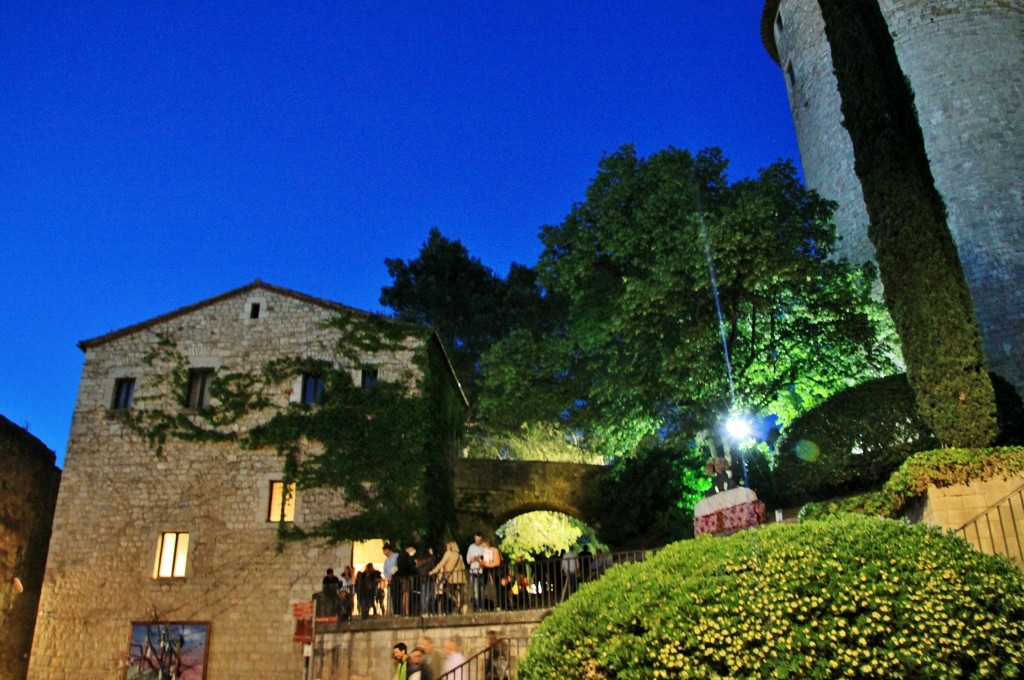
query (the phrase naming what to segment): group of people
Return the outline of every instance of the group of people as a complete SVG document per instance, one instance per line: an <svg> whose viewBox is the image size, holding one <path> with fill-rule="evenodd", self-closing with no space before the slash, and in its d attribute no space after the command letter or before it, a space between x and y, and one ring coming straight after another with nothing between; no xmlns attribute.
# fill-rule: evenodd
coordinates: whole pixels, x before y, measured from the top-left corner
<svg viewBox="0 0 1024 680"><path fill-rule="evenodd" d="M466 657L462 654L460 641L456 637L445 640L443 647L443 655L437 653L432 639L428 636L421 636L412 650L403 642L396 643L392 649L392 656L395 666L394 680L437 680L447 673L452 680L468 680L471 676L466 667ZM496 631L487 631L487 643L483 653L479 655L483 666L483 680L508 680L510 660L507 647ZM480 677L473 673L471 677Z"/></svg>
<svg viewBox="0 0 1024 680"><path fill-rule="evenodd" d="M329 568L323 580L324 597L341 619L351 618L357 606L360 617L391 615L449 614L457 612L530 608L538 604L547 605L574 593L581 583L599 577L610 563L600 549L594 555L586 545L577 553L571 548L549 559L532 564L520 557L508 564L496 545L481 533L476 533L465 554L461 554L456 541L449 541L442 556L437 558L433 549L428 547L422 553L411 543L398 551L390 543L383 546L384 561L380 571L370 562L357 575L350 565L339 578Z"/></svg>

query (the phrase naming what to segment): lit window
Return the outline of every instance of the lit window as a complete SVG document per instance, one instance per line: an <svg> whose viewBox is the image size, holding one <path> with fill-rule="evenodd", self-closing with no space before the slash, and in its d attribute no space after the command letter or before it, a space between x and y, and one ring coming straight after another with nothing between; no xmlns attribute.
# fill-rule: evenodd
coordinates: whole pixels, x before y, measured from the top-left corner
<svg viewBox="0 0 1024 680"><path fill-rule="evenodd" d="M133 397L135 382L135 378L120 378L115 381L114 390L111 408L115 410L126 410L131 408L133 401Z"/></svg>
<svg viewBox="0 0 1024 680"><path fill-rule="evenodd" d="M372 387L378 384L378 369L374 368L364 368L361 372L361 386L364 388Z"/></svg>
<svg viewBox="0 0 1024 680"><path fill-rule="evenodd" d="M189 373L188 387L185 406L194 409L201 409L208 408L210 404L210 397L209 390L213 373L213 369L191 369Z"/></svg>
<svg viewBox="0 0 1024 680"><path fill-rule="evenodd" d="M185 532L165 532L160 535L159 540L153 578L180 578L185 576L188 549L189 545L189 534Z"/></svg>
<svg viewBox="0 0 1024 680"><path fill-rule="evenodd" d="M318 404L321 400L325 384L324 378L320 375L308 374L304 374L302 382L301 402L305 404Z"/></svg>
<svg viewBox="0 0 1024 680"><path fill-rule="evenodd" d="M294 522L296 487L295 483L291 483L286 487L283 481L270 481L270 499L267 517L267 521L272 522ZM284 496L287 488L287 498Z"/></svg>

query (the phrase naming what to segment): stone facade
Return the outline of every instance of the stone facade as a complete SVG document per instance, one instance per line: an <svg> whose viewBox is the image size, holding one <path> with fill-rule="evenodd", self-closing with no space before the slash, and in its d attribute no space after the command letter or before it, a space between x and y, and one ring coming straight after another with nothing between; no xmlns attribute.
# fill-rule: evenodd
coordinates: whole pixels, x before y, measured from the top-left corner
<svg viewBox="0 0 1024 680"><path fill-rule="evenodd" d="M550 610L528 610L521 612L485 613L468 616L440 617L404 617L384 620L380 623L373 621L348 623L344 630L317 635L313 677L323 680L388 680L393 677L394 667L391 657L392 647L398 642L404 642L411 650L422 636L429 636L440 654L444 639L459 639L463 654L468 659L486 647L488 631L495 631L499 637L515 640L512 651L514 668L535 630L548 614ZM479 663L467 676L466 680L485 677Z"/></svg>
<svg viewBox="0 0 1024 680"><path fill-rule="evenodd" d="M27 672L52 523L61 471L55 466L55 454L28 432L0 415L0 680L24 680Z"/></svg>
<svg viewBox="0 0 1024 680"><path fill-rule="evenodd" d="M1024 3L1001 0L879 0L902 67L911 84L936 187L946 202L949 226L957 245L991 370L1005 377L1024 395L1024 177ZM767 0L762 22L762 36L769 53L783 67L807 185L840 204L835 218L842 238L840 253L857 263L873 258L874 249L867 235L868 216L854 168L852 145L843 124L838 92L817 0Z"/></svg>
<svg viewBox="0 0 1024 680"><path fill-rule="evenodd" d="M346 307L257 282L218 297L80 344L86 355L67 451L64 481L58 501L29 675L32 680L125 677L132 622L208 622L206 677L216 680L297 677L302 671L302 646L292 642L291 602L308 601L326 569L351 563L352 546L290 541L276 554L276 523L267 521L271 483L283 477L283 460L275 450L242 450L237 443L168 440L161 454L126 424L127 409L117 408L118 391L125 380L134 379L133 407L183 412L183 401L169 392L165 366L148 358L170 337L189 367L256 372L273 359L291 357L318 359L352 371L357 386L361 365L374 364L380 381L402 381L414 386L421 377L413 360L416 340L408 340L407 351L360 355L355 367L336 350L340 332L325 323ZM294 519L299 526L315 524L317 519L353 512L339 495L325 491L297 492ZM169 532L186 545L184 576L158 577L156 571L158 544ZM269 388L268 397L279 407L300 399L301 375ZM242 431L268 417L256 412L232 427Z"/></svg>

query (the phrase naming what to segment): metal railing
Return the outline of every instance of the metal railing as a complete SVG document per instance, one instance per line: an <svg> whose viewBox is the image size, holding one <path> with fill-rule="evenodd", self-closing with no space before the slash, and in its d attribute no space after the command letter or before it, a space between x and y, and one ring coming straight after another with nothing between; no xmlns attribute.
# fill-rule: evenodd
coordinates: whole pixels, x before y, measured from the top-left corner
<svg viewBox="0 0 1024 680"><path fill-rule="evenodd" d="M496 638L487 647L466 660L463 664L439 676L436 680L515 680L517 676L518 663L519 659L525 651L529 643L529 638Z"/></svg>
<svg viewBox="0 0 1024 680"><path fill-rule="evenodd" d="M313 594L318 620L343 622L348 620L398 616L441 616L465 614L484 611L508 611L551 608L573 594L585 583L599 579L609 568L620 564L643 561L656 551L633 551L540 560L503 562L501 566L476 573L458 572L463 577L448 575L396 577L379 581L375 579L346 588Z"/></svg>
<svg viewBox="0 0 1024 680"><path fill-rule="evenodd" d="M1020 568L1024 570L1024 486L1004 498L956 530L967 542L983 553L1004 555Z"/></svg>

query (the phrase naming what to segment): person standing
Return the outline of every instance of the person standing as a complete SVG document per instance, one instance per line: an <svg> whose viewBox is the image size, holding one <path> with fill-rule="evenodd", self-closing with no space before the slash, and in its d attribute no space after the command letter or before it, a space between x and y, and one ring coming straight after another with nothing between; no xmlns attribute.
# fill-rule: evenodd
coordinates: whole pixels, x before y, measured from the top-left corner
<svg viewBox="0 0 1024 680"><path fill-rule="evenodd" d="M564 587L567 591L567 595L570 596L576 592L578 581L578 570L579 568L577 555L571 546L562 554L561 565L561 569L564 580Z"/></svg>
<svg viewBox="0 0 1024 680"><path fill-rule="evenodd" d="M410 611L410 598L417 573L415 560L416 550L414 545L408 544L404 550L398 554L396 571L391 583L395 589L394 598L398 605L394 613L407 616L411 613L416 613Z"/></svg>
<svg viewBox="0 0 1024 680"><path fill-rule="evenodd" d="M454 611L460 611L464 600L463 593L466 583L466 567L459 552L457 542L449 541L446 545L446 550L440 561L430 572L430 576L438 576L441 584L438 590L442 601L438 609L440 613L450 613Z"/></svg>
<svg viewBox="0 0 1024 680"><path fill-rule="evenodd" d="M361 618L367 618L371 609L374 609L377 602L377 596L381 580L381 575L372 563L368 563L365 567L363 571L358 574L355 586L359 609ZM378 611L378 615L382 612Z"/></svg>
<svg viewBox="0 0 1024 680"><path fill-rule="evenodd" d="M395 574L397 570L398 555L394 550L391 544L384 544L383 551L385 558L382 570L382 581L384 586L388 592L388 615L397 615L399 611L399 602L395 601L398 590L396 583Z"/></svg>
<svg viewBox="0 0 1024 680"><path fill-rule="evenodd" d="M431 677L435 679L440 678L443 673L443 660L431 637L424 635L417 640L417 647L424 651L424 665L429 668Z"/></svg>
<svg viewBox="0 0 1024 680"><path fill-rule="evenodd" d="M466 562L469 569L472 588L472 598L474 609L479 611L482 607L482 594L484 583L483 558L484 556L483 535L479 532L474 535L474 543L468 547L466 555Z"/></svg>

